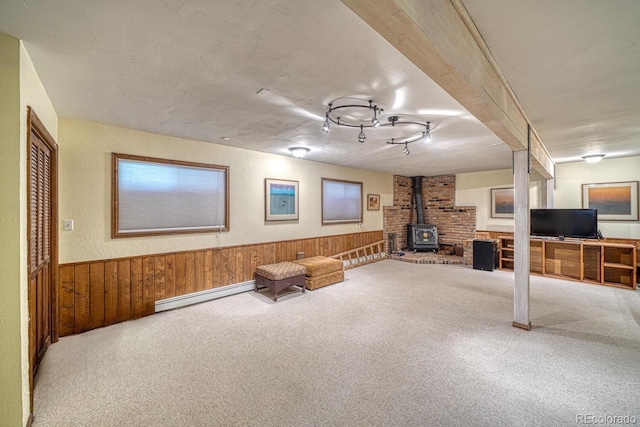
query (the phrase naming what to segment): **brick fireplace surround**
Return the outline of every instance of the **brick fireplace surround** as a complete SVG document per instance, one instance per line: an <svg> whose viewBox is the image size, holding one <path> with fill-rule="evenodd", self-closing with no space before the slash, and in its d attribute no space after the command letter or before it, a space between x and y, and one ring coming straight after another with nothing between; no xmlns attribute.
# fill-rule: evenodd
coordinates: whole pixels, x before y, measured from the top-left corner
<svg viewBox="0 0 640 427"><path fill-rule="evenodd" d="M441 247L458 245L463 246L464 242L474 239L475 235L476 213L476 206L455 206L455 175L443 175L431 177L422 177L422 183L425 223L438 226L438 242ZM396 233L396 246L399 250L407 247L407 225L416 223L417 219L411 177L394 175L394 193L393 206L383 206L383 220L385 251L389 252L388 233ZM465 247L465 261L470 262L467 251Z"/></svg>

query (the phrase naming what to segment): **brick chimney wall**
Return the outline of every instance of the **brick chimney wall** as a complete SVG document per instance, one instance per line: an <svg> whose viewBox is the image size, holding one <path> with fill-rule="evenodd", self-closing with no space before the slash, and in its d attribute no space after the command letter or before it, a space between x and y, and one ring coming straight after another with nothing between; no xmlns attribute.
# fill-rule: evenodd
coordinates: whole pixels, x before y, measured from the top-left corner
<svg viewBox="0 0 640 427"><path fill-rule="evenodd" d="M436 225L438 229L439 244L452 245L463 245L464 240L475 238L476 212L476 206L455 206L455 175L441 175L443 176L425 177L422 182L424 207L425 207L425 217L428 224Z"/></svg>
<svg viewBox="0 0 640 427"><path fill-rule="evenodd" d="M407 225L414 221L415 213L413 198L412 183L411 178L394 175L394 197L393 206L383 206L383 230L385 246L385 251L389 253L388 233L396 233L396 248L399 250L406 248L407 244Z"/></svg>
<svg viewBox="0 0 640 427"><path fill-rule="evenodd" d="M439 244L450 245L463 245L463 241L475 238L476 206L465 207L455 206L455 175L443 175L432 177L424 177L422 183L424 211L427 224L436 225L438 229L438 236ZM385 250L389 251L388 240L388 233L396 233L396 246L398 250L405 249L407 245L407 225L416 223L417 218L413 196L412 182L411 177L395 176L394 177L394 206L383 206L383 221L385 245Z"/></svg>

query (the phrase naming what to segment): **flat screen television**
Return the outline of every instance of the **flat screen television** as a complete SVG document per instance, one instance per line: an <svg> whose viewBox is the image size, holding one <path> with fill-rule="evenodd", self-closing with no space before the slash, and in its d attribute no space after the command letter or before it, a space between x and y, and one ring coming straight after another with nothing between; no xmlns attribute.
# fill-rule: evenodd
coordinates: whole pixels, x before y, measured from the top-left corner
<svg viewBox="0 0 640 427"><path fill-rule="evenodd" d="M533 236L542 236L596 239L598 236L597 209L530 209L530 234Z"/></svg>

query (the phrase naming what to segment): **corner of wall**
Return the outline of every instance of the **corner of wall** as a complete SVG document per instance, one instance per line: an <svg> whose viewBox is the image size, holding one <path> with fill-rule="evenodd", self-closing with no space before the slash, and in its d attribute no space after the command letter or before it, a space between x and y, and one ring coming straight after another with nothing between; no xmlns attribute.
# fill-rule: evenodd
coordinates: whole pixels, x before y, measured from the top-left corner
<svg viewBox="0 0 640 427"><path fill-rule="evenodd" d="M3 184L0 188L0 216L4 219L0 224L0 234L2 241L0 248L0 270L3 276L0 286L0 334L2 341L0 348L0 377L3 381L0 390L0 411L5 425L24 425L29 415L28 380L25 384L25 373L29 367L25 365L27 347L23 342L26 336L24 309L26 305L27 273L22 248L26 245L25 202L22 191L25 185L24 147L22 143L22 135L20 107L20 48L19 41L12 37L0 34L0 56L2 63L0 71L0 138L3 142L0 146L0 179Z"/></svg>
<svg viewBox="0 0 640 427"><path fill-rule="evenodd" d="M51 135L57 141L58 116L48 95L40 79L28 52L22 41L20 41L17 50L19 57L19 151L19 192L21 196L27 194L27 119L27 107L31 107ZM28 255L27 228L27 208L26 197L21 197L19 209L20 257L20 268L21 272L20 283L21 343L22 405L23 425L28 418L30 412L29 379L29 338L28 334L29 322L27 260Z"/></svg>

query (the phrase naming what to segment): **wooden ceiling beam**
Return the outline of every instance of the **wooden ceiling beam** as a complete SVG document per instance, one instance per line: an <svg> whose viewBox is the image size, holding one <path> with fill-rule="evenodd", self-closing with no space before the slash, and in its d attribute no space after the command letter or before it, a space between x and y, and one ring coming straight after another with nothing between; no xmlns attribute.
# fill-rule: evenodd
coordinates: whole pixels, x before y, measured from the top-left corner
<svg viewBox="0 0 640 427"><path fill-rule="evenodd" d="M526 150L528 145L527 126L530 122L460 0L340 0L447 92L514 151ZM554 163L532 125L531 154L532 166L545 178L554 178Z"/></svg>

